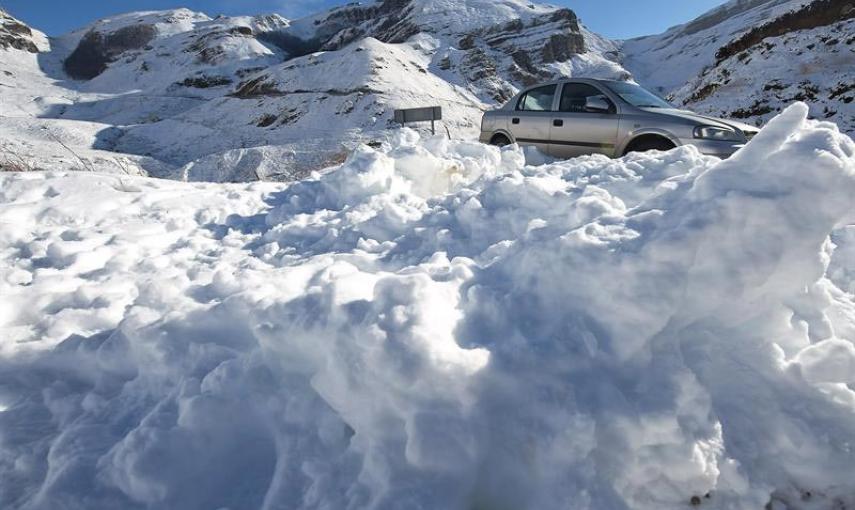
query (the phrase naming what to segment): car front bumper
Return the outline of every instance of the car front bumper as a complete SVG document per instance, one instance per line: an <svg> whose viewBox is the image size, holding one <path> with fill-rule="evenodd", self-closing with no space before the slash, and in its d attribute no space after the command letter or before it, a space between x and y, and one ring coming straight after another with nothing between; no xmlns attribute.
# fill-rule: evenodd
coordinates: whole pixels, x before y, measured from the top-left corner
<svg viewBox="0 0 855 510"><path fill-rule="evenodd" d="M698 148L701 153L706 155L715 156L724 159L731 156L746 145L746 142L731 142L697 139L693 138L680 141L685 145L693 145Z"/></svg>

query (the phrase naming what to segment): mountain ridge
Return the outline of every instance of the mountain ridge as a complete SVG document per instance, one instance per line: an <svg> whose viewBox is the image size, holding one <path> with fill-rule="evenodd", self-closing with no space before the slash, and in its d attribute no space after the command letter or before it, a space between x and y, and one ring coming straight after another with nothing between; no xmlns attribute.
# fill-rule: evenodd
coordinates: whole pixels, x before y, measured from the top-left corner
<svg viewBox="0 0 855 510"><path fill-rule="evenodd" d="M99 20L43 43L28 68L36 80L7 84L29 98L8 107L25 104L42 126L57 126L57 136L72 146L80 136L66 130L77 120L95 141L83 149L112 152L146 164L133 171L160 177L194 180L295 179L340 161L359 143L381 143L390 136L395 108L443 105L446 132L458 138L477 137L481 111L506 101L522 87L559 77L586 76L637 81L669 97L678 105L710 114L762 122L793 98L813 102L815 116L832 115L850 132L851 72L825 72L834 83L814 77L815 84L769 83L770 70L751 74L762 59L754 56L746 72L739 69L744 59L719 72L716 54L752 29L760 20L773 21L817 0L733 0L663 34L615 42L589 31L572 10L516 0L380 0L365 4L348 4L292 21L275 15L215 17L185 9L128 13ZM838 49L802 52L805 59L822 59L834 52L847 59L845 40ZM734 104L728 93L740 83L739 93L752 99L744 105ZM770 86L794 90L783 94L763 89ZM737 84L722 73L741 75ZM761 101L776 94L777 102L766 104Z"/></svg>

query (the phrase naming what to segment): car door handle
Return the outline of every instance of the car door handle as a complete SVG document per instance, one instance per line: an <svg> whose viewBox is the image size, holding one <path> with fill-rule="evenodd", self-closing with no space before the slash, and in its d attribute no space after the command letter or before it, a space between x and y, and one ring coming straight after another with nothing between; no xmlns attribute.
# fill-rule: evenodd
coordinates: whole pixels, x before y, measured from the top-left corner
<svg viewBox="0 0 855 510"><path fill-rule="evenodd" d="M561 127L564 125L564 121L560 119L554 119L553 122L553 126L557 127Z"/></svg>
<svg viewBox="0 0 855 510"><path fill-rule="evenodd" d="M518 124L520 123L520 119L518 118L512 118L512 124Z"/></svg>

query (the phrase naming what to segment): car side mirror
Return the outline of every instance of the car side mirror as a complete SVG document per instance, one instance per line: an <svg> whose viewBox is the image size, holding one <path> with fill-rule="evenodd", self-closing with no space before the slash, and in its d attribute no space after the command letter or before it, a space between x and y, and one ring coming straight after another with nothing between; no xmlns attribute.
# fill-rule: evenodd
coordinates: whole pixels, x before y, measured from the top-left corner
<svg viewBox="0 0 855 510"><path fill-rule="evenodd" d="M599 113L607 113L611 111L610 105L606 99L601 96L591 96L586 98L585 109L586 112Z"/></svg>

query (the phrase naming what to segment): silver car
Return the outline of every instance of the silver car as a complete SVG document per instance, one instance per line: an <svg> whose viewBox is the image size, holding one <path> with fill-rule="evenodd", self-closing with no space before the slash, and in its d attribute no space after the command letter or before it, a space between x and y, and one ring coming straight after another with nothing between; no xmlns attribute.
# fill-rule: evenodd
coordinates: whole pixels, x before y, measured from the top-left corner
<svg viewBox="0 0 855 510"><path fill-rule="evenodd" d="M705 154L726 158L742 148L759 130L746 124L699 115L689 111L677 109L656 95L635 84L626 82L591 79L569 79L539 85L522 91L501 109L485 112L482 122L480 140L485 143L504 145L515 143L535 146L549 155L560 158L569 158L587 154L600 153L612 157L650 150L668 150L678 146L692 144Z"/></svg>

